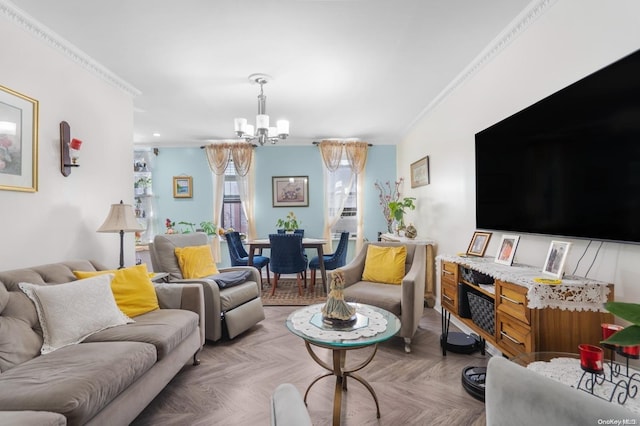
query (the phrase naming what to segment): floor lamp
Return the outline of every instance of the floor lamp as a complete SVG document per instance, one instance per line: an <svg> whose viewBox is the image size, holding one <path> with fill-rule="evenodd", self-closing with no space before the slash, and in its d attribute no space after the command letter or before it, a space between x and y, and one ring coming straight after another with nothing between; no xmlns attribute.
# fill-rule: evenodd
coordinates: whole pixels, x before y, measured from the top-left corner
<svg viewBox="0 0 640 426"><path fill-rule="evenodd" d="M120 233L120 262L119 269L124 268L123 240L125 232L143 231L144 229L137 220L131 205L125 204L121 200L119 204L112 204L108 216L102 225L98 228L97 232L114 233Z"/></svg>

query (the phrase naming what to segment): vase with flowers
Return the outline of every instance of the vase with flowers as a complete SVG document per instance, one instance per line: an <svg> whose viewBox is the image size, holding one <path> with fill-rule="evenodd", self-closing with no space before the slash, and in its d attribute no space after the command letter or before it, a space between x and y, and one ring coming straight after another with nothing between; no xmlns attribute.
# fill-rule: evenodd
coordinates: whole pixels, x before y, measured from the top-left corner
<svg viewBox="0 0 640 426"><path fill-rule="evenodd" d="M299 228L302 222L297 219L293 211L290 211L285 218L279 218L276 223L276 227L282 229L286 231L293 231Z"/></svg>
<svg viewBox="0 0 640 426"><path fill-rule="evenodd" d="M397 234L400 230L405 230L404 220L404 216L406 212L406 209L413 210L416 208L414 201L417 199L413 197L405 197L401 200L389 202L389 207L390 213L397 224L396 230Z"/></svg>
<svg viewBox="0 0 640 426"><path fill-rule="evenodd" d="M379 194L379 204L381 207L383 215L387 223L387 230L390 234L394 232L393 226L394 218L391 214L390 207L390 202L396 202L400 200L400 187L405 179L401 178L397 181L395 181L393 186L388 180L384 183L377 181L374 184Z"/></svg>

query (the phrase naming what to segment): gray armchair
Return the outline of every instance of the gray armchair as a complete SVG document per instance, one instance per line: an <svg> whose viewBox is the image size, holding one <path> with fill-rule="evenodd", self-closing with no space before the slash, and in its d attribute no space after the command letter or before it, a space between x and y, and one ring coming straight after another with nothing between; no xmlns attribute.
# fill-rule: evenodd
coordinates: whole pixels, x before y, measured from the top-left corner
<svg viewBox="0 0 640 426"><path fill-rule="evenodd" d="M203 233L192 233L188 234L175 234L157 235L149 246L151 260L154 271L169 273L169 282L196 283L202 284L205 304L205 338L212 341L218 341L222 336L224 323L229 339L233 338L245 331L265 318L264 310L261 299L260 280L258 271L253 267L244 267L220 268L219 272L243 270L251 271L250 279L241 284L225 288L219 288L218 284L212 279L203 278L195 279L183 279L175 252L175 247L199 246L209 244L207 235Z"/></svg>
<svg viewBox="0 0 640 426"><path fill-rule="evenodd" d="M384 242L365 243L362 249L350 263L339 269L344 272L345 286L344 292L345 300L377 306L395 314L401 321L401 328L398 335L404 338L406 353L410 352L411 341L416 331L424 309L424 296L426 265L426 247L421 245ZM362 275L364 270L368 244L386 247L406 246L407 254L405 264L405 275L400 285L396 285L366 281L362 281Z"/></svg>

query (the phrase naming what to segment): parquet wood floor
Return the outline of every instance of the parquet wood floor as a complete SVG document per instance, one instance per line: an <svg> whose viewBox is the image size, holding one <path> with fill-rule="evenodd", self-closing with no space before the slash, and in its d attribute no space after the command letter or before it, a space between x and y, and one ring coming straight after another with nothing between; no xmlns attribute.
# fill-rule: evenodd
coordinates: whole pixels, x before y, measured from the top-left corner
<svg viewBox="0 0 640 426"><path fill-rule="evenodd" d="M191 425L258 426L270 424L270 395L277 385L284 382L293 383L303 395L311 380L325 371L310 358L301 339L290 333L284 325L286 318L297 306L267 306L265 320L235 339L206 345L201 354L201 366L186 365L181 371L134 422L134 426L180 426ZM470 396L461 386L461 370L467 365L484 366L489 359L478 352L471 355L449 353L443 358L439 344L440 314L432 309L426 308L409 355L404 352L402 338L396 337L380 345L373 361L359 373L370 382L377 394L380 403L381 419L376 419L374 402L367 390L355 380L351 380L342 404L342 426L381 425L466 425L485 426L484 404ZM334 378L325 378L313 386L308 399L308 408L314 425L320 426L331 425ZM346 362L362 359L368 349L349 351ZM327 350L325 358L330 359Z"/></svg>

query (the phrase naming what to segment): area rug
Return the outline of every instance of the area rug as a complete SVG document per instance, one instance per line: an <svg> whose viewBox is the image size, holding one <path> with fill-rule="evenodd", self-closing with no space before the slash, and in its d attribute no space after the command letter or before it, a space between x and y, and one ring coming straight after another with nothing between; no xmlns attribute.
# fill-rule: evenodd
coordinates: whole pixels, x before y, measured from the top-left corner
<svg viewBox="0 0 640 426"><path fill-rule="evenodd" d="M320 279L314 287L314 292L310 293L309 284L307 282L307 288L303 288L303 296L298 296L298 287L295 279L285 279L278 280L278 284L274 296L270 296L271 286L264 281L262 293L262 301L264 306L302 306L326 302L326 295Z"/></svg>

